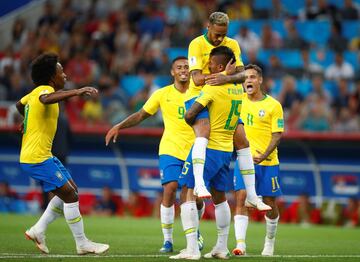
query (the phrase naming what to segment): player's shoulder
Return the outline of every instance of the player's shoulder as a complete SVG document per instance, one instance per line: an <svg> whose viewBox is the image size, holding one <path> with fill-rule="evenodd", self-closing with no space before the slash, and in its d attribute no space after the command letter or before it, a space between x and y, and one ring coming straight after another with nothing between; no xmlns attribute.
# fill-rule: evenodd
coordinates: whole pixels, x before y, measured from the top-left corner
<svg viewBox="0 0 360 262"><path fill-rule="evenodd" d="M236 45L234 46L239 46L239 45L238 41L233 38L229 37L226 36L224 39L225 44L228 46L232 46Z"/></svg>
<svg viewBox="0 0 360 262"><path fill-rule="evenodd" d="M204 35L199 35L201 36L196 37L190 42L190 46L200 44L204 41L205 37L204 39Z"/></svg>
<svg viewBox="0 0 360 262"><path fill-rule="evenodd" d="M281 103L275 98L272 96L267 94L266 96L267 96L266 102L269 104L270 104L275 108L282 107Z"/></svg>

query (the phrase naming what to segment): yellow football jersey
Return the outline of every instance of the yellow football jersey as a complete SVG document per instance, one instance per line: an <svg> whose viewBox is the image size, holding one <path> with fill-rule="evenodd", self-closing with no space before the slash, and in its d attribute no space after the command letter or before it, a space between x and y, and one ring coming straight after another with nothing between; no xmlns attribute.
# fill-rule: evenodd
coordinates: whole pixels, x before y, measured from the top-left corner
<svg viewBox="0 0 360 262"><path fill-rule="evenodd" d="M205 85L196 101L196 102L208 107L211 129L208 146L208 148L228 152L233 152L233 137L240 115L242 104L243 89L242 85L233 83L235 84L227 84L220 86L213 86Z"/></svg>
<svg viewBox="0 0 360 262"><path fill-rule="evenodd" d="M264 99L260 101L252 101L248 99L247 94L244 94L243 101L243 105L241 113L241 118L244 124L246 135L249 141L252 154L257 156L256 150L262 153L264 153L270 143L272 137L272 133L279 132L283 132L284 130L283 110L281 104L277 100L267 94ZM259 165L269 166L278 165L279 163L277 149L276 149Z"/></svg>
<svg viewBox="0 0 360 262"><path fill-rule="evenodd" d="M206 33L192 40L189 46L188 53L189 69L190 71L197 70L201 70L205 74L210 74L208 66L209 66L209 59L211 50L216 47L211 44L207 38ZM240 47L237 41L229 37L225 37L222 42L219 46L226 46L232 49L235 55L236 59L236 66L244 66L241 57L241 52ZM187 96L189 99L195 96L198 96L202 87L203 86L196 86L191 78Z"/></svg>
<svg viewBox="0 0 360 262"><path fill-rule="evenodd" d="M146 112L152 115L156 113L160 107L164 123L164 132L161 139L159 147L159 155L166 154L177 158L181 160L185 160L189 153L195 138L194 132L190 126L186 124L184 119L185 111L185 107L184 103L185 99L185 94L178 91L173 84L157 90L153 93L143 107Z"/></svg>
<svg viewBox="0 0 360 262"><path fill-rule="evenodd" d="M40 102L39 98L41 95L55 92L54 87L43 85L38 87L22 98L20 101L25 106L24 123L24 130L20 155L20 162L32 164L40 163L46 160L52 156L51 150L53 141L56 131L59 112L59 108L58 103L50 104L46 105Z"/></svg>

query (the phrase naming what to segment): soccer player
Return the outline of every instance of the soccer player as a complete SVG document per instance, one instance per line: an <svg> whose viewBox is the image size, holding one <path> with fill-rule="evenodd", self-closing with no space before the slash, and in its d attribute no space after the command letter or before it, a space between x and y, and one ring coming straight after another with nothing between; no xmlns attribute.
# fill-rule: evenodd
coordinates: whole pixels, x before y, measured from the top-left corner
<svg viewBox="0 0 360 262"><path fill-rule="evenodd" d="M164 131L159 148L159 159L161 182L164 190L163 197L160 209L161 223L164 238L164 242L160 252L166 253L173 251L173 235L172 237L174 218L174 205L176 198L176 191L178 187L178 180L181 173L184 162L189 153L195 137L190 126L187 125L184 119L185 111L184 103L185 93L188 88L189 82L189 65L186 57L177 57L172 61L171 74L174 79L174 83L157 90L153 93L145 104L142 109L127 118L110 129L105 137L107 146L111 140L115 143L121 129L127 128L135 126L161 109L164 123ZM199 219L203 215L205 206L201 200L198 203L199 210L198 211ZM202 238L199 234L199 247L202 248Z"/></svg>
<svg viewBox="0 0 360 262"><path fill-rule="evenodd" d="M245 67L245 81L244 85L246 93L243 99L243 104L241 112L241 117L244 121L245 129L249 142L255 166L256 180L256 192L263 197L263 201L273 209L265 214L266 226L266 231L265 244L261 255L268 256L274 255L274 248L275 238L279 217L279 212L275 201L277 197L282 194L279 182L279 163L277 149L282 134L284 130L283 112L281 104L274 98L266 94L261 86L263 82L262 73L262 69L256 65L250 64ZM236 196L236 206L234 219L235 223L235 233L237 242L237 246L233 251L233 255L244 255L246 251L245 237L248 224L248 218L245 203L246 194L241 175L237 167L235 168L234 175L234 188Z"/></svg>
<svg viewBox="0 0 360 262"><path fill-rule="evenodd" d="M243 65L241 58L241 53L239 45L237 41L226 36L228 28L229 20L228 16L224 13L220 12L213 12L209 18L208 31L204 34L192 40L189 46L188 56L191 75L191 81L187 94L186 109L190 108L192 104L200 93L202 87L205 83L211 85L221 85L226 83L243 82L244 78ZM203 175L210 128L207 110L205 109L196 119L193 127L196 137L192 151L192 160L194 171L195 183L194 194L201 198L208 198L212 196L204 184ZM257 197L255 189L255 180L254 167L248 142L242 125L238 125L235 132L234 143L240 165L240 170L246 186L248 204L261 210L268 210L271 208L265 204ZM226 46L233 50L235 57L234 61L229 61L222 73L215 73L211 74L209 71L209 55L212 49L218 46Z"/></svg>
<svg viewBox="0 0 360 262"><path fill-rule="evenodd" d="M210 253L205 255L206 258L218 258L225 259L229 257L229 252L227 246L231 217L230 209L226 199L225 193L228 189L229 179L232 180L229 171L229 166L233 150L233 137L240 114L243 90L242 85L234 83L217 86L204 85L200 95L185 115L186 122L190 125L194 124L197 115L201 113L204 108L208 107L211 128L208 145L206 150L207 158L204 169L204 178L205 184L211 191L213 200L215 207L215 214L218 233L217 243ZM200 251L194 247L196 244L196 234L199 222L195 209L195 205L193 192L194 184L193 166L191 162L191 155L188 156L182 175L187 177L186 185L188 189L187 197L187 201L181 205L181 218L187 241L187 248L175 256L169 257L172 259L188 259L195 260L200 259ZM235 61L235 57L233 51L228 47L222 45L211 50L209 65L209 69L211 73L216 73L223 72L230 61Z"/></svg>
<svg viewBox="0 0 360 262"><path fill-rule="evenodd" d="M44 253L50 253L45 241L45 233L47 228L50 223L63 214L73 234L76 244L77 253L81 255L89 253L101 254L109 249L109 245L96 243L89 240L85 237L83 222L79 209L78 194L77 187L71 176L66 169L58 159L52 155L51 151L53 139L56 132L59 109L58 103L70 97L83 95L92 96L97 96L97 90L92 87L86 87L79 89L67 91L60 90L64 87L66 76L56 54L48 54L42 54L33 61L31 67L31 76L33 81L36 86L32 91L15 104L20 114L24 116L22 129L23 135L20 156L20 163L22 170L35 180L39 181L43 188L44 192L51 192L52 198L43 214L34 226L25 232L27 239L34 241L37 247Z"/></svg>

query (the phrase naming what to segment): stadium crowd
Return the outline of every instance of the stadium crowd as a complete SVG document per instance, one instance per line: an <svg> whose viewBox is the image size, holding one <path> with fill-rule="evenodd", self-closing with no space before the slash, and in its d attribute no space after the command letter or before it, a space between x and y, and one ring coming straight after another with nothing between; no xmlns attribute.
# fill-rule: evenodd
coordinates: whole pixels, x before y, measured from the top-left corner
<svg viewBox="0 0 360 262"><path fill-rule="evenodd" d="M280 100L285 110L286 130L353 132L360 131L360 74L359 1L348 0L344 1L309 0L305 1L226 1L204 0L190 1L184 0L162 1L155 0L131 1L118 1L117 8L113 9L103 1L93 1L83 2L64 0L59 3L51 0L44 4L43 14L39 19L35 28L28 27L28 23L19 16L13 25L10 44L0 52L0 101L16 101L34 87L28 74L30 61L42 52L58 52L69 81L68 89L89 85L97 87L100 92L100 98L84 100L76 97L67 102L66 107L70 124L77 123L93 126L117 123L130 113L139 110L153 91L171 82L169 74L171 59L180 54L186 55L189 42L204 31L204 23L211 12L218 10L227 12L230 18L229 35L238 40L242 50L242 58L245 63L255 63L263 68L269 93ZM153 119L142 124L148 126L158 126L162 122Z"/></svg>

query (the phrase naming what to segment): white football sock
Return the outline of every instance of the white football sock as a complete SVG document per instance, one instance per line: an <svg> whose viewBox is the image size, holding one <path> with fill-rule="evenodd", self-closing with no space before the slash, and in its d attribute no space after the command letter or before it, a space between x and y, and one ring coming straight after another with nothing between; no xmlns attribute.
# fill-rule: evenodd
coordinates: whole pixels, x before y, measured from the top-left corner
<svg viewBox="0 0 360 262"><path fill-rule="evenodd" d="M198 217L200 221L205 212L205 202L203 202L203 205L201 209L199 210L198 208Z"/></svg>
<svg viewBox="0 0 360 262"><path fill-rule="evenodd" d="M217 205L215 205L215 215L217 228L218 236L216 246L219 250L227 250L227 244L230 226L231 220L231 213L230 208L227 201L225 201Z"/></svg>
<svg viewBox="0 0 360 262"><path fill-rule="evenodd" d="M195 201L190 201L183 203L181 206L181 219L184 232L186 236L187 246L186 248L188 252L194 253L198 253L199 251L197 241L197 232L199 224L197 210Z"/></svg>
<svg viewBox="0 0 360 262"><path fill-rule="evenodd" d="M247 198L250 202L254 202L258 199L257 196L255 188L255 173L253 159L251 154L250 147L249 147L235 151L237 152L237 159L240 171L240 175L241 173L246 188Z"/></svg>
<svg viewBox="0 0 360 262"><path fill-rule="evenodd" d="M268 218L265 214L266 226L266 235L268 239L273 239L275 237L277 229L279 219L279 215L277 218L273 219Z"/></svg>
<svg viewBox="0 0 360 262"><path fill-rule="evenodd" d="M203 137L197 137L195 140L192 150L192 157L193 171L195 182L195 187L199 186L203 186L205 185L203 177L205 161L206 157L206 150L208 142L208 139L207 139Z"/></svg>
<svg viewBox="0 0 360 262"><path fill-rule="evenodd" d="M175 214L174 205L170 206L172 207L166 207L161 204L160 211L161 221L161 225L164 238L164 242L167 241L171 241L169 242L173 243L173 234L174 214Z"/></svg>
<svg viewBox="0 0 360 262"><path fill-rule="evenodd" d="M242 215L235 215L234 218L234 223L235 235L237 243L237 248L239 248L243 250L246 250L246 235L248 224L248 220L249 220L248 216Z"/></svg>
<svg viewBox="0 0 360 262"><path fill-rule="evenodd" d="M64 216L71 230L75 240L77 246L82 244L83 242L87 240L86 235L85 237L83 222L82 217L79 210L79 202L77 201L78 202L68 203L64 203Z"/></svg>
<svg viewBox="0 0 360 262"><path fill-rule="evenodd" d="M63 202L59 197L55 196L50 200L46 209L40 218L34 226L36 231L40 233L45 233L47 226L60 216L63 215Z"/></svg>

